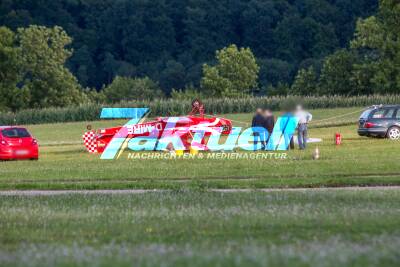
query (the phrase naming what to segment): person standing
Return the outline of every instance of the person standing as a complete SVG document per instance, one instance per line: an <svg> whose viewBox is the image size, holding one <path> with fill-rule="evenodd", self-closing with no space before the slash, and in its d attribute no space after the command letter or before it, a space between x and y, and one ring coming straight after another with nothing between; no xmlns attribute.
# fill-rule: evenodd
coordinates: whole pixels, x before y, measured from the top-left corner
<svg viewBox="0 0 400 267"><path fill-rule="evenodd" d="M252 127L264 127L264 119L263 112L261 108L257 108L256 111L256 112L252 120ZM265 139L258 132L254 132L254 150L257 150L257 145L259 140L260 141L263 149L265 148Z"/></svg>
<svg viewBox="0 0 400 267"><path fill-rule="evenodd" d="M194 99L192 103L192 109L189 115L194 116L198 114L202 117L204 117L204 113L205 111L204 104L198 99Z"/></svg>
<svg viewBox="0 0 400 267"><path fill-rule="evenodd" d="M267 130L268 134L268 137L264 139L266 142L267 143L269 138L271 135L273 131L275 123L275 119L271 110L267 109L264 112L264 122L263 127Z"/></svg>
<svg viewBox="0 0 400 267"><path fill-rule="evenodd" d="M295 116L298 118L298 141L299 147L302 151L303 150L305 149L307 144L308 124L312 119L312 114L304 110L302 106L298 105L296 108Z"/></svg>
<svg viewBox="0 0 400 267"><path fill-rule="evenodd" d="M288 124L293 120L291 119L295 117L293 110L293 109L288 106L284 108L284 112L281 116L280 124L278 125L277 125L282 132L283 130L283 135L282 133L281 138L283 138L283 142L285 149L289 149L293 150L294 148L294 144L293 135L290 134L290 130L288 134L287 128ZM277 149L280 144L280 140L277 144L276 141L277 140L273 140L274 145L276 145L274 149Z"/></svg>

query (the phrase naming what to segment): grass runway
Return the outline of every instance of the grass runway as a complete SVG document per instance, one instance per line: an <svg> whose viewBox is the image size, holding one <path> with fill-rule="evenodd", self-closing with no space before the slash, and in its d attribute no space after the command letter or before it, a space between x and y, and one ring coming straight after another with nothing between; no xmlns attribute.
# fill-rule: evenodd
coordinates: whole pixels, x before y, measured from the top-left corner
<svg viewBox="0 0 400 267"><path fill-rule="evenodd" d="M36 162L22 161L0 162L0 190L56 189L171 189L192 188L196 189L207 188L254 188L297 187L392 185L400 185L400 143L382 139L359 137L356 131L356 121L359 114L355 113L359 108L313 110L315 123L311 124L310 137L323 138L323 143L311 144L306 151L293 150L288 152L288 159L282 160L271 159L257 160L240 159L234 160L201 159L185 160L152 160L128 159L128 153L123 153L120 159L109 161L100 160L98 155L91 155L86 152L82 144L81 137L88 123L92 124L95 128L113 126L124 123L121 121L108 121L38 125L28 126L41 145L40 150L40 160ZM251 120L251 114L228 114L222 115L237 121L247 122ZM352 114L334 120L322 121L324 125L328 123L335 125L340 122L342 126L323 126L318 122L327 118L348 113ZM334 135L337 131L343 135L343 145L334 146ZM312 153L317 145L320 149L321 159L317 161L312 160ZM234 125L246 127L239 123Z"/></svg>

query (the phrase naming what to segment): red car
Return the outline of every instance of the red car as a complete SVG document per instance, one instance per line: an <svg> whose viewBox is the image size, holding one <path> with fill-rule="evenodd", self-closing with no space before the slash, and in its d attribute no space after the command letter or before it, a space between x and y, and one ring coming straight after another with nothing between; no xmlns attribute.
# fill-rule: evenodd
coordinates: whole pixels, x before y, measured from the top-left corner
<svg viewBox="0 0 400 267"><path fill-rule="evenodd" d="M38 150L38 145L37 140L33 138L26 128L21 127L5 126L0 126L0 160L4 160L25 159L37 160L39 155Z"/></svg>

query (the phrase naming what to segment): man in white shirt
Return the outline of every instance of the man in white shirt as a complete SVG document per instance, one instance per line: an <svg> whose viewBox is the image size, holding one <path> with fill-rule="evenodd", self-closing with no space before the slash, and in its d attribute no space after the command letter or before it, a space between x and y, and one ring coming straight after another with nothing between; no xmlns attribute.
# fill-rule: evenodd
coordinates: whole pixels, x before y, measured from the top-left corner
<svg viewBox="0 0 400 267"><path fill-rule="evenodd" d="M298 118L298 140L299 148L302 150L306 148L307 140L307 131L308 131L307 127L308 123L312 120L312 114L304 110L302 106L298 105L296 108L295 116Z"/></svg>

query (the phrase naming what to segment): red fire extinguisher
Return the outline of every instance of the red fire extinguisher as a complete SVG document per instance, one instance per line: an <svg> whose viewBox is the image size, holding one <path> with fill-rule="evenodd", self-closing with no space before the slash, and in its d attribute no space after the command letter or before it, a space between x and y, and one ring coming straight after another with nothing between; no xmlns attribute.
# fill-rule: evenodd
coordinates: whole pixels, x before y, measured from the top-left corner
<svg viewBox="0 0 400 267"><path fill-rule="evenodd" d="M335 136L335 143L336 145L340 145L342 141L342 137L340 133L336 133Z"/></svg>

